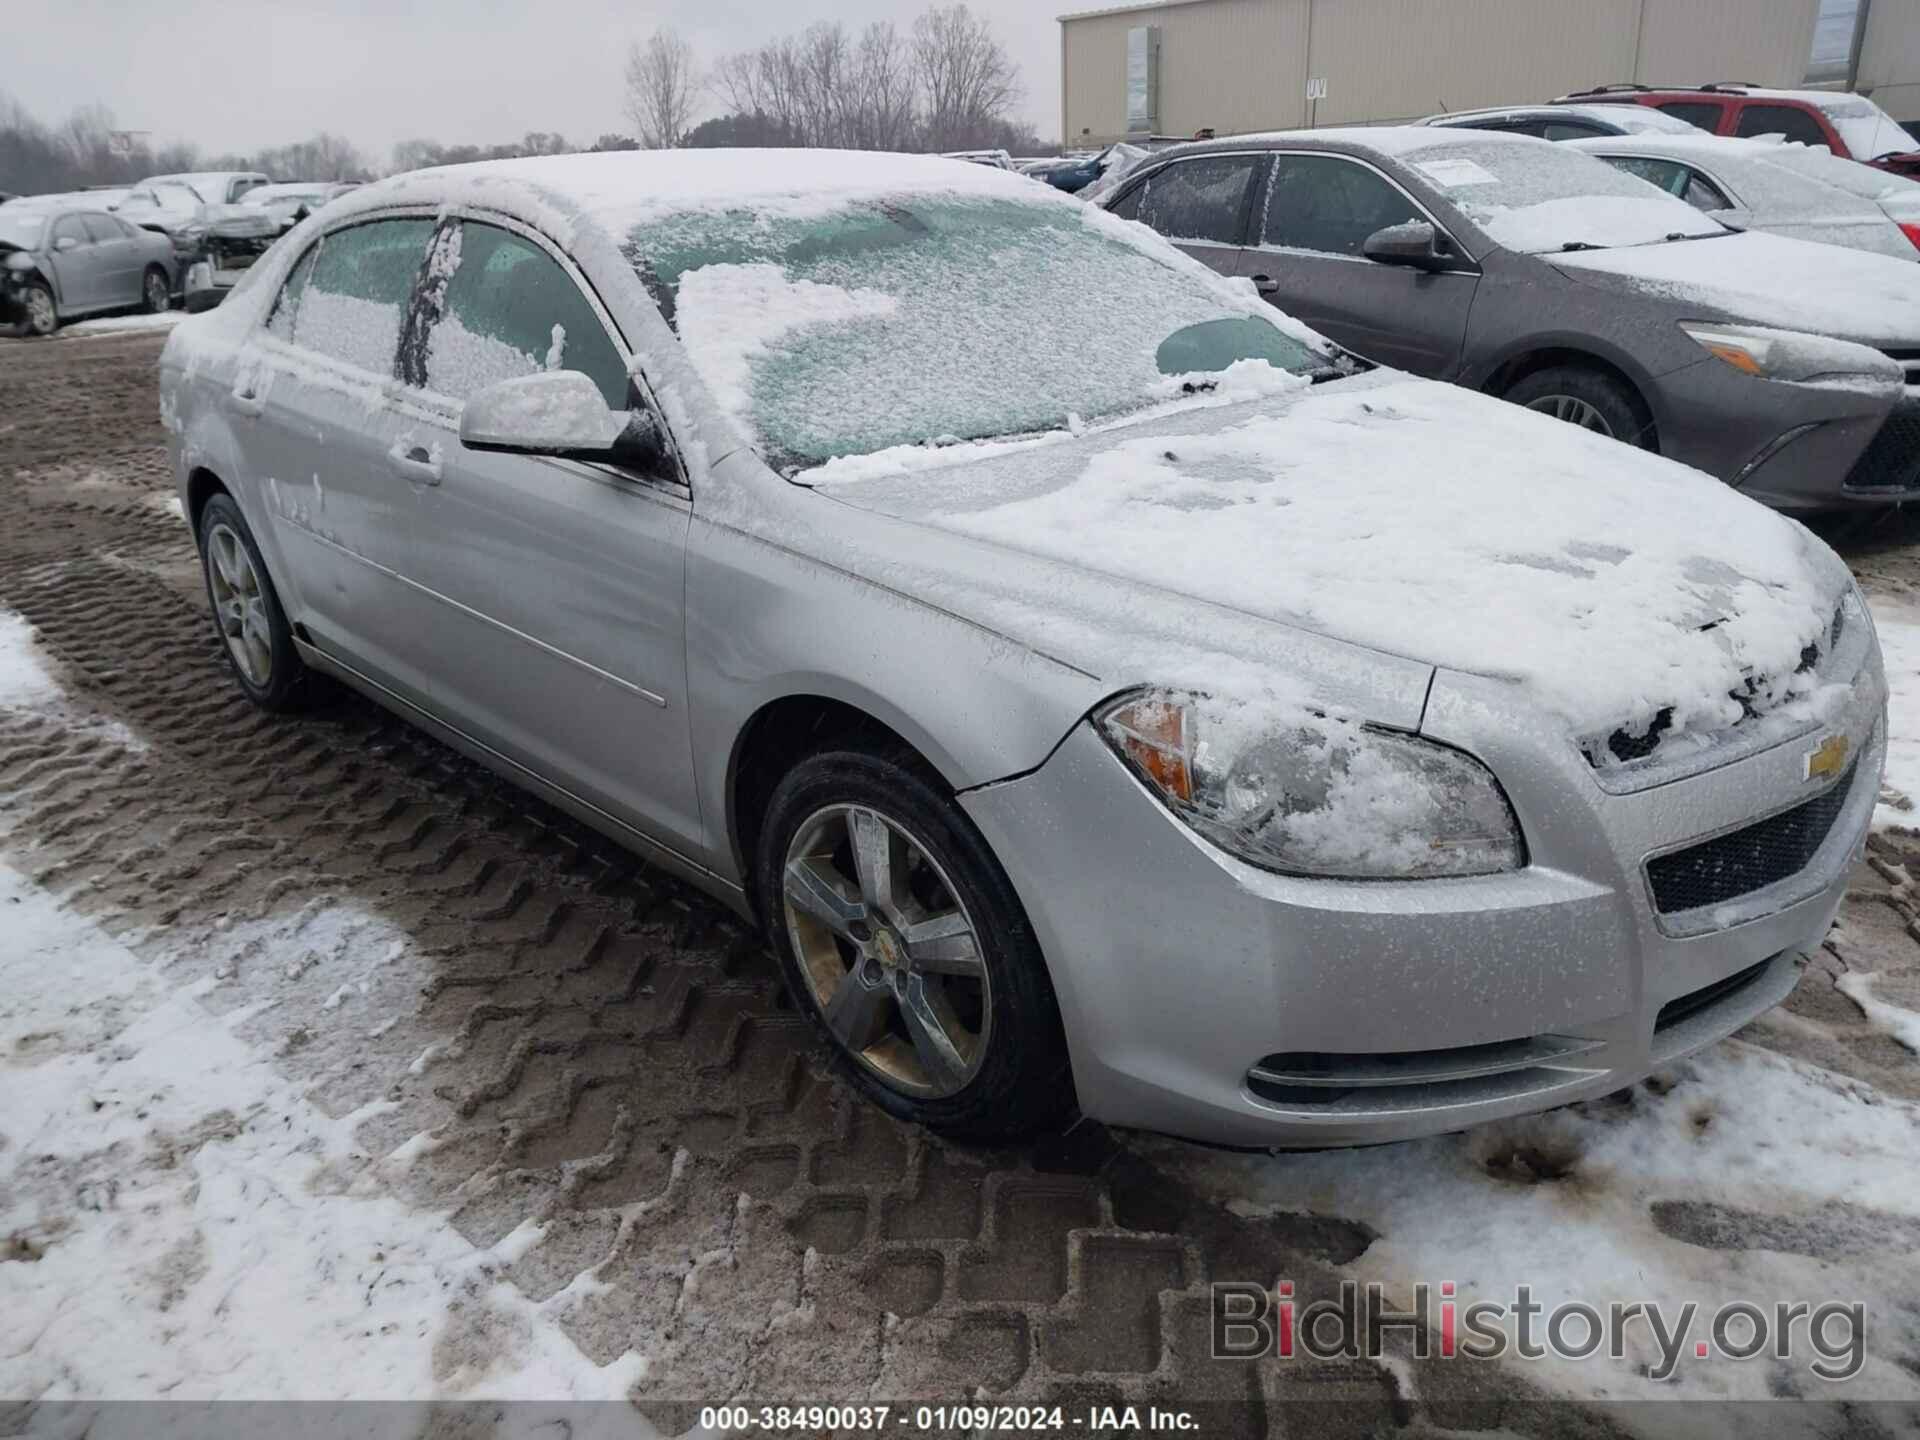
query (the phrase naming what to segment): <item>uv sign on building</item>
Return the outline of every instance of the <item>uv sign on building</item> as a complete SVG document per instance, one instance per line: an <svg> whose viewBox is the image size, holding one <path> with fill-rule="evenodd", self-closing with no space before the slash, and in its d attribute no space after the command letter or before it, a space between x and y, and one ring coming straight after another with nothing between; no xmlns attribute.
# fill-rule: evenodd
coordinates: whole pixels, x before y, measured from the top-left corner
<svg viewBox="0 0 1920 1440"><path fill-rule="evenodd" d="M1227 133L1317 125L1404 121L1448 109L1535 102L1607 82L1675 85L1730 81L1791 88L1809 84L1867 92L1899 120L1920 120L1920 0L1167 0L1062 16L1063 133L1069 146L1105 142L1145 133L1189 135L1206 126Z"/></svg>

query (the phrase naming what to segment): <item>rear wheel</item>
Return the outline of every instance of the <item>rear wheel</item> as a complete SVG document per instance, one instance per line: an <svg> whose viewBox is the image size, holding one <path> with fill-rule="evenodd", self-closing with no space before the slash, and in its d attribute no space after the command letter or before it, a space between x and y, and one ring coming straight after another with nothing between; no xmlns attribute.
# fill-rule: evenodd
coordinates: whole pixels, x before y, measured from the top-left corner
<svg viewBox="0 0 1920 1440"><path fill-rule="evenodd" d="M1654 448L1654 428L1631 391L1620 381L1600 370L1574 365L1552 366L1528 375L1507 391L1504 398L1528 409L1642 448Z"/></svg>
<svg viewBox="0 0 1920 1440"><path fill-rule="evenodd" d="M1045 963L1011 884L970 821L909 754L879 755L848 751L818 755L799 764L775 790L762 831L754 877L765 921L795 1001L819 1027L854 1085L891 1114L958 1137L999 1140L1018 1137L1058 1122L1072 1101L1065 1043Z"/></svg>
<svg viewBox="0 0 1920 1440"><path fill-rule="evenodd" d="M248 698L265 711L282 712L303 709L312 703L315 679L297 653L292 633L251 532L236 503L226 494L217 494L206 503L200 519L199 545L214 622L235 680Z"/></svg>
<svg viewBox="0 0 1920 1440"><path fill-rule="evenodd" d="M25 313L25 328L28 334L44 337L51 336L58 329L58 314L52 291L42 282L35 281L28 286L23 297Z"/></svg>
<svg viewBox="0 0 1920 1440"><path fill-rule="evenodd" d="M153 314L168 311L171 303L170 288L166 273L158 266L148 267L143 279L142 298L142 308L147 313Z"/></svg>

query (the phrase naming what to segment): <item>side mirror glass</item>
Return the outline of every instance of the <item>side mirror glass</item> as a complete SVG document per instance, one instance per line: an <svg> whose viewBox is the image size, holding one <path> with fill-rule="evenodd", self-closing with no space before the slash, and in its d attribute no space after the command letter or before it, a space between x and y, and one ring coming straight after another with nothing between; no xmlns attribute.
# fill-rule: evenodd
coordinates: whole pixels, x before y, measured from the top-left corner
<svg viewBox="0 0 1920 1440"><path fill-rule="evenodd" d="M559 457L657 472L668 456L665 439L656 419L643 410L615 411L608 406L597 385L586 375L572 371L554 371L514 378L491 385L472 396L463 408L460 427L461 444L473 450Z"/></svg>
<svg viewBox="0 0 1920 1440"><path fill-rule="evenodd" d="M1373 233L1362 245L1365 258L1378 263L1408 267L1431 272L1450 268L1453 262L1451 250L1432 224L1422 221L1414 221L1387 227Z"/></svg>
<svg viewBox="0 0 1920 1440"><path fill-rule="evenodd" d="M200 314L218 307L225 297L226 291L214 287L192 291L185 296L183 307L188 314Z"/></svg>

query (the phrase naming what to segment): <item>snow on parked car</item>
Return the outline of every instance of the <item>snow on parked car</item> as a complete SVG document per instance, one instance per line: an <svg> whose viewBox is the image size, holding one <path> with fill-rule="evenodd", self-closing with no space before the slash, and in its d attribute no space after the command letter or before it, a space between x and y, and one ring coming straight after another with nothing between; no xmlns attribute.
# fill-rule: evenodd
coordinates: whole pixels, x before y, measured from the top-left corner
<svg viewBox="0 0 1920 1440"><path fill-rule="evenodd" d="M1366 366L1143 228L988 167L847 152L715 151L581 155L420 171L366 187L296 227L215 311L183 322L162 355L162 416L233 680L262 707L295 708L325 674L393 706L766 926L793 992L861 1090L889 1111L965 1137L1014 1135L1064 1113L1244 1145L1317 1146L1426 1134L1607 1093L1732 1031L1786 996L1840 904L1883 769L1885 687L1873 630L1843 564L1813 536L1698 472L1484 397Z"/></svg>

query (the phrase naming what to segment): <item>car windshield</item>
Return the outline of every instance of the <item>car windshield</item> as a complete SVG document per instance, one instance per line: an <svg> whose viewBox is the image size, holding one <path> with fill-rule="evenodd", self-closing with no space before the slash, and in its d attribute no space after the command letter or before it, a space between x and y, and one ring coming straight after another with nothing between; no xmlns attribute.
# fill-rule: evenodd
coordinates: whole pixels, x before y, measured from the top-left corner
<svg viewBox="0 0 1920 1440"><path fill-rule="evenodd" d="M1873 160L1886 155L1913 153L1920 148L1904 128L1871 100L1852 95L1818 102L1819 106L1854 157L1859 160Z"/></svg>
<svg viewBox="0 0 1920 1440"><path fill-rule="evenodd" d="M953 443L1066 429L1187 394L1189 376L1222 372L1244 360L1276 382L1329 365L1334 352L1316 350L1254 297L1124 222L1070 203L934 194L855 204L810 216L703 211L650 220L630 232L626 251L720 405L755 436L768 461L786 473L898 446Z"/></svg>
<svg viewBox="0 0 1920 1440"><path fill-rule="evenodd" d="M46 225L46 215L12 206L0 208L0 244L30 250L40 248Z"/></svg>
<svg viewBox="0 0 1920 1440"><path fill-rule="evenodd" d="M1489 137L1485 142L1446 143L1404 153L1400 158L1421 178L1438 189L1503 249L1536 255L1565 250L1619 248L1730 232L1685 203L1593 156L1566 146Z"/></svg>

